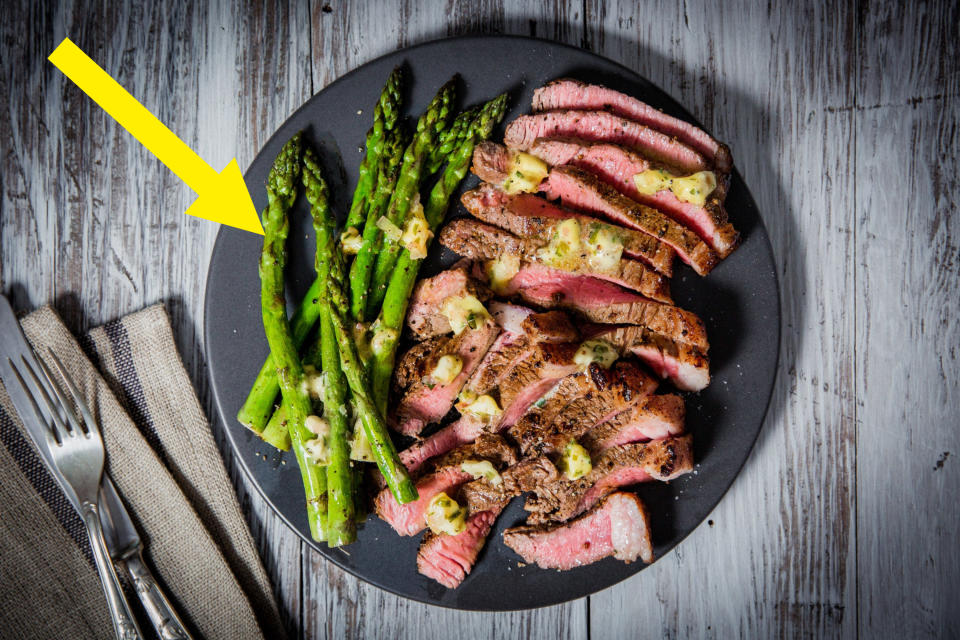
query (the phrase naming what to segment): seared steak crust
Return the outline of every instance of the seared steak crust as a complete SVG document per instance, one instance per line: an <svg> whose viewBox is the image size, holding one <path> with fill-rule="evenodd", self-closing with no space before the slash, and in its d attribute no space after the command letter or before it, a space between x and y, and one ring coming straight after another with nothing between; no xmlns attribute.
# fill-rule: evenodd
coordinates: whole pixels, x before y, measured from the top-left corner
<svg viewBox="0 0 960 640"><path fill-rule="evenodd" d="M720 174L717 186L703 205L681 201L670 189L664 189L652 194L646 194L639 191L634 182L634 176L650 169L654 166L642 157L623 147L604 143L596 144L569 139L540 139L528 151L553 166L570 165L590 172L626 196L642 204L655 208L696 233L724 258L737 246L739 234L729 222L727 213L722 204L722 198L726 188L726 179Z"/></svg>
<svg viewBox="0 0 960 640"><path fill-rule="evenodd" d="M475 189L468 191L461 197L461 201L469 212L482 221L504 229L522 238L541 238L550 237L561 222L566 219L574 218L587 225L598 222L597 219L575 211L563 208L542 198L532 194L509 195L491 184L484 183ZM624 255L643 261L665 276L672 276L672 265L675 253L671 247L645 233L603 222L615 227L623 242Z"/></svg>
<svg viewBox="0 0 960 640"><path fill-rule="evenodd" d="M565 404L552 421L544 423L542 414L533 414L530 419L521 419L509 432L525 455L539 455L560 451L570 440L575 440L594 426L602 423L628 408L655 390L658 383L633 362L621 360L608 370L597 367L591 370L590 380L595 388Z"/></svg>
<svg viewBox="0 0 960 640"><path fill-rule="evenodd" d="M656 129L667 135L675 137L698 151L712 162L717 171L730 172L733 163L729 147L715 139L697 126L667 114L633 97L603 86L589 84L567 78L562 78L553 81L535 90L532 105L533 111L546 111L568 109L603 109Z"/></svg>
<svg viewBox="0 0 960 640"><path fill-rule="evenodd" d="M590 173L572 166L554 167L541 185L541 190L551 199L561 199L566 205L597 213L618 223L645 232L674 248L681 259L692 267L699 275L706 275L719 261L719 255L699 238L695 233L654 209L636 202L622 194Z"/></svg>
<svg viewBox="0 0 960 640"><path fill-rule="evenodd" d="M461 218L450 223L441 231L439 238L440 243L460 255L477 261L492 260L504 255L518 256L523 261L540 264L541 260L537 252L549 243L550 237L532 238L520 238L502 229L476 221ZM613 270L600 270L591 266L585 256L569 269L555 269L547 264L543 266L552 270L587 275L600 279L607 280L636 291L654 299L670 302L669 280L637 261L622 258Z"/></svg>
<svg viewBox="0 0 960 640"><path fill-rule="evenodd" d="M682 435L684 429L685 407L683 398L674 394L649 396L611 419L591 429L580 438L580 442L594 457L607 449L628 443L662 439L674 436Z"/></svg>
<svg viewBox="0 0 960 640"><path fill-rule="evenodd" d="M527 521L533 524L555 521L565 521L587 510L608 494L621 487L649 480L668 481L693 470L691 435L642 443L627 444L602 451L593 462L593 469L585 476L573 481L561 475L554 483L543 483L536 487L524 506L531 514Z"/></svg>

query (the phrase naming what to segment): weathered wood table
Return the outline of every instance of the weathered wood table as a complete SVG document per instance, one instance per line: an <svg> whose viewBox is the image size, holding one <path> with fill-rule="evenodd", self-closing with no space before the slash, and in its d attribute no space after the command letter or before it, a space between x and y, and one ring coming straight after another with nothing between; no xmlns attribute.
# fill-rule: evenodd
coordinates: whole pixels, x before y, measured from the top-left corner
<svg viewBox="0 0 960 640"><path fill-rule="evenodd" d="M51 301L77 332L160 300L169 308L186 365L211 411L200 332L205 274L217 226L181 215L195 196L44 59L65 35L74 40L215 167L235 156L245 168L273 130L304 101L337 77L382 53L438 37L473 32L518 33L572 43L624 63L669 92L732 148L739 169L757 200L777 254L784 319L780 369L774 399L758 444L728 495L705 523L670 555L631 580L589 598L548 609L504 614L459 613L405 601L358 581L315 554L264 507L237 472L236 483L290 625L304 637L470 638L822 636L915 637L960 635L960 219L956 214L960 101L960 6L955 3L825 3L607 2L592 0L349 3L300 0L265 10L187 2L107 7L95 2L55 6L23 1L4 4L0 61L2 173L0 288L22 309Z"/></svg>

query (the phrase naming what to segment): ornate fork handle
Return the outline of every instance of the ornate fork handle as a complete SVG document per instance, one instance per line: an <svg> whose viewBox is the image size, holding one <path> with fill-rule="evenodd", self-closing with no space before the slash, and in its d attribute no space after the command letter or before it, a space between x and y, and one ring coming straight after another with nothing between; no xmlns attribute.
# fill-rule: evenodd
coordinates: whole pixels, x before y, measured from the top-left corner
<svg viewBox="0 0 960 640"><path fill-rule="evenodd" d="M153 625L162 640L192 640L190 636L171 603L163 592L152 573L143 561L141 553L138 552L125 559L126 569L133 582L138 594Z"/></svg>
<svg viewBox="0 0 960 640"><path fill-rule="evenodd" d="M96 565L107 601L110 615L117 637L121 640L141 640L142 636L123 593L107 549L104 538L97 505L85 501L81 506L81 515L87 531Z"/></svg>

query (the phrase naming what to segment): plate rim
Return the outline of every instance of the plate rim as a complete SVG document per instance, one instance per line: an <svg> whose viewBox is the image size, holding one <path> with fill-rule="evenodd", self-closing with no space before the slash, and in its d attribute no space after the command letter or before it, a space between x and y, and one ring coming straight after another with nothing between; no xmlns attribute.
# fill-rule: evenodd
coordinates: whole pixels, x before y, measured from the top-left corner
<svg viewBox="0 0 960 640"><path fill-rule="evenodd" d="M772 273L776 304L775 354L772 362L774 374L764 405L759 427L753 435L743 460L738 464L731 480L697 524L676 539L670 547L650 564L601 588L581 595L527 607L499 607L495 608L459 606L455 603L431 601L402 592L359 573L339 560L334 553L338 548L326 547L304 535L276 505L263 488L238 448L233 431L226 422L219 395L210 367L208 309L211 295L210 280L214 257L229 228L222 225L218 231L209 257L204 285L203 310L203 353L215 410L236 462L254 489L271 510L298 538L331 562L357 579L401 598L432 606L459 611L502 612L534 610L562 604L600 593L637 576L680 546L692 533L699 529L722 502L738 479L747 463L752 457L761 433L766 426L773 398L780 376L783 324L782 294L777 269L776 257L767 227L751 191L735 165L730 173L741 182L762 228L766 248L773 261ZM315 97L370 66L388 59L414 50L447 42L476 40L486 42L500 40L526 41L570 50L600 59L614 66L631 81L637 80L658 90L680 109L685 120L707 131L682 103L658 85L618 61L574 45L542 38L516 34L464 34L433 39L390 51L368 60L338 77L311 95L297 108L285 117L274 132L264 142L244 171L245 176L261 151L282 133L286 124L308 108ZM238 422L241 428L251 431Z"/></svg>

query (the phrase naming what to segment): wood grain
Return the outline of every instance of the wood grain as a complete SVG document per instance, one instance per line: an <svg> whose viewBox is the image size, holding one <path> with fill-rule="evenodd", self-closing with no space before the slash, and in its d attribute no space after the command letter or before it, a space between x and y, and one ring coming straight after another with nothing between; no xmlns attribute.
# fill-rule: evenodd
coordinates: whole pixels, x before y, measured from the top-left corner
<svg viewBox="0 0 960 640"><path fill-rule="evenodd" d="M853 636L856 624L853 521L854 477L853 364L852 319L846 302L853 294L852 237L853 214L852 159L849 146L823 143L852 136L851 114L831 114L820 107L824 102L852 103L852 83L841 81L853 52L853 12L841 9L804 9L787 4L762 6L694 5L663 2L643 12L662 17L656 24L637 15L633 3L587 3L588 41L597 52L625 63L688 106L710 131L732 146L735 163L757 200L778 261L784 326L777 386L760 440L734 486L710 517L712 525L702 526L669 556L631 580L591 598L591 636L626 637L639 619L665 637L773 637L787 630L799 636ZM770 55L771 34L783 34Z"/></svg>
<svg viewBox="0 0 960 640"><path fill-rule="evenodd" d="M200 335L204 282L216 227L181 215L194 195L44 60L67 34L215 167L235 157L244 168L281 122L315 92L356 66L399 47L460 33L528 34L581 46L620 61L662 87L733 148L736 164L758 201L778 260L784 322L779 376L770 412L756 449L730 492L704 525L667 557L631 580L590 598L549 609L493 615L454 612L402 600L350 577L302 544L248 485L214 427L294 637L445 637L457 629L484 638L865 636L960 636L960 555L956 554L960 485L960 230L956 216L959 76L956 3L859 2L856 6L797 3L628 2L624 0L359 2L296 0L241 10L227 3L68 3L47 6L20 0L0 25L0 96L0 288L21 310L52 301L76 332L163 299L171 313L179 348L208 412L213 416Z"/></svg>
<svg viewBox="0 0 960 640"><path fill-rule="evenodd" d="M955 497L960 495L960 292L960 221L957 217L958 169L960 71L955 62L960 51L956 36L960 7L945 3L922 6L917 12L893 5L872 5L864 14L859 57L874 62L859 69L856 108L856 300L857 535L859 630L862 636L959 637L960 621L956 594L960 592L960 554L956 553L960 514Z"/></svg>

